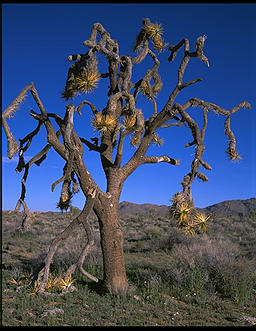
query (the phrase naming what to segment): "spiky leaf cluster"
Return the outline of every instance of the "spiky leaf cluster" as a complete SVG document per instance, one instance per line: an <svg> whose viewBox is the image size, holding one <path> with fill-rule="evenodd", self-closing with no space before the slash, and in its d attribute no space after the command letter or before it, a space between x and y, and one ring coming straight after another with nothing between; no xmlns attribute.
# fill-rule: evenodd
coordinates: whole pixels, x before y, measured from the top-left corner
<svg viewBox="0 0 256 331"><path fill-rule="evenodd" d="M93 91L97 86L100 76L100 74L96 71L90 71L86 70L78 76L73 79L70 83L66 85L65 89L62 94L62 97L67 100L76 96L79 92L84 93L89 93Z"/></svg>
<svg viewBox="0 0 256 331"><path fill-rule="evenodd" d="M89 52L82 56L69 56L68 58L70 61L78 59L78 61L73 64L70 68L68 73L68 77L65 88L62 94L62 97L67 100L76 96L79 92L84 93L89 93L93 91L97 86L100 76L97 66L98 63L95 55L93 52Z"/></svg>
<svg viewBox="0 0 256 331"><path fill-rule="evenodd" d="M161 24L157 23L153 24L153 23L147 21L143 28L140 32L136 39L136 44L134 48L134 51L138 51L143 45L146 39L147 40L151 39L153 43L154 49L158 51L162 51L163 50L165 46L162 37L163 30Z"/></svg>
<svg viewBox="0 0 256 331"><path fill-rule="evenodd" d="M180 192L174 195L172 199L172 205L170 208L170 215L177 221L178 227L182 229L186 234L191 236L195 234L196 231L199 231L201 233L206 231L208 227L207 221L209 220L210 216L200 212L196 211L186 200L183 194Z"/></svg>
<svg viewBox="0 0 256 331"><path fill-rule="evenodd" d="M50 276L45 287L45 291L50 292L58 291L62 291L66 289L72 285L76 280L70 275L62 278L61 276L54 276L50 275ZM37 281L35 281L33 285L29 287L29 295L33 296L37 295L40 289L41 283L38 279Z"/></svg>
<svg viewBox="0 0 256 331"><path fill-rule="evenodd" d="M113 132L117 124L116 118L114 116L107 114L106 115L101 112L100 112L96 114L92 121L92 125L96 130L101 131L104 133L107 132Z"/></svg>

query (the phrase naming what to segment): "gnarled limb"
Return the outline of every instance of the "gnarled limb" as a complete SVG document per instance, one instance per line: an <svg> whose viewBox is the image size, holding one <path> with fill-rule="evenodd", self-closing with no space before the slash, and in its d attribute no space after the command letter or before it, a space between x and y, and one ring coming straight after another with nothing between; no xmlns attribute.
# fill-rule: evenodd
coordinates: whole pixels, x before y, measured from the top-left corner
<svg viewBox="0 0 256 331"><path fill-rule="evenodd" d="M40 285L39 293L43 293L47 284L49 277L49 272L51 263L54 255L58 247L62 241L67 239L78 225L82 223L83 227L84 227L88 237L88 242L86 246L83 250L79 257L78 261L75 266L73 265L68 269L67 274L70 275L75 269L75 267L79 267L79 270L85 275L92 280L97 281L99 280L95 277L94 277L87 272L83 269L82 265L86 256L94 244L92 232L90 227L87 221L87 219L93 207L96 193L96 189L90 189L88 192L87 199L84 207L82 211L79 216L72 220L72 221L65 230L58 235L53 241L49 249L49 251L46 257L43 272L43 278Z"/></svg>
<svg viewBox="0 0 256 331"><path fill-rule="evenodd" d="M44 159L45 159L48 152L51 147L51 145L47 144L42 150L29 160L26 164L22 165L22 171L23 167L25 169L24 174L21 181L21 193L20 198L19 198L15 208L15 211L19 211L21 205L23 206L24 212L24 217L20 228L23 232L28 230L30 225L30 221L29 210L25 202L26 190L26 182L29 171L29 168L35 163L38 167ZM59 136L61 131L57 131L57 136ZM21 161L19 159L19 163L16 169L18 168Z"/></svg>
<svg viewBox="0 0 256 331"><path fill-rule="evenodd" d="M8 158L11 159L18 151L18 145L10 129L6 120L7 118L11 118L17 110L19 106L24 100L26 98L27 92L27 91L31 89L33 85L33 83L32 83L23 88L23 89L20 93L14 100L5 110L2 114L2 121L5 133L6 133L7 139L7 144Z"/></svg>
<svg viewBox="0 0 256 331"><path fill-rule="evenodd" d="M25 231L29 230L31 221L31 218L29 210L26 203L25 202L25 201L20 198L19 201L19 203L21 203L23 207L24 211L23 217L21 225L18 230L22 232Z"/></svg>
<svg viewBox="0 0 256 331"><path fill-rule="evenodd" d="M81 109L85 104L86 106L86 104L90 106L92 111L94 115L98 113L98 112L95 106L90 102L86 100L82 101L75 109L75 111L77 111L80 115L81 113Z"/></svg>

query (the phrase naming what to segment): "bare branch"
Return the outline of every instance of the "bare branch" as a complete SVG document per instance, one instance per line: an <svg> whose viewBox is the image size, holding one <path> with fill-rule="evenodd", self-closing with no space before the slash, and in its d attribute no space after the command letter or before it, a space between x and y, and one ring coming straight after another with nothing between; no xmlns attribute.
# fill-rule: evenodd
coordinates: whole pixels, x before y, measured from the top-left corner
<svg viewBox="0 0 256 331"><path fill-rule="evenodd" d="M202 80L202 78L196 78L198 79L191 80L186 83L183 83L180 87L180 89L182 89L189 86L194 84L198 82L201 82Z"/></svg>
<svg viewBox="0 0 256 331"><path fill-rule="evenodd" d="M95 106L90 102L86 100L82 101L79 105L79 106L76 107L75 110L76 111L80 114L81 114L81 109L85 104L86 106L86 104L90 106L94 115L98 113L98 112Z"/></svg>
<svg viewBox="0 0 256 331"><path fill-rule="evenodd" d="M38 93L34 86L33 82L32 84L32 88L30 90L31 93L39 108L41 112L45 119L46 116L47 118L47 114L45 109L38 95Z"/></svg>
<svg viewBox="0 0 256 331"><path fill-rule="evenodd" d="M27 91L32 89L33 83L32 83L28 85L27 85L14 100L5 110L2 114L2 121L5 133L6 133L7 138L7 142L8 158L12 159L14 155L18 152L18 145L10 129L6 120L7 118L11 118L17 110L19 106L24 100L27 94Z"/></svg>
<svg viewBox="0 0 256 331"><path fill-rule="evenodd" d="M226 152L228 155L230 160L237 160L241 159L241 157L236 150L236 141L235 136L231 129L230 122L231 115L228 115L225 121L225 133L228 137L229 141L229 145L226 151Z"/></svg>
<svg viewBox="0 0 256 331"><path fill-rule="evenodd" d="M207 126L208 122L208 110L209 109L205 108L203 110L203 126L201 130L201 135L202 139L204 139Z"/></svg>
<svg viewBox="0 0 256 331"><path fill-rule="evenodd" d="M185 38L179 42L176 46L170 45L169 48L170 52L171 50L171 54L168 59L169 63L171 61L174 61L175 58L178 50L185 44L184 49L185 49L185 53L188 52L189 52L189 43L188 39Z"/></svg>
<svg viewBox="0 0 256 331"><path fill-rule="evenodd" d="M101 146L103 145L99 146L96 144L94 144L87 140L81 137L78 138L82 141L80 142L84 143L88 148L89 146L89 151L91 150L99 152L103 152L104 150L103 146ZM93 139L97 139L98 141L98 138L91 138Z"/></svg>
<svg viewBox="0 0 256 331"><path fill-rule="evenodd" d="M14 155L18 152L18 144L13 135L9 127L5 118L2 118L2 122L6 136L7 136L7 146L8 158L11 159L12 159Z"/></svg>
<svg viewBox="0 0 256 331"><path fill-rule="evenodd" d="M145 156L141 157L141 164L148 163L155 163L164 162L169 163L173 165L178 165L180 164L180 160L171 158L165 155L163 155L158 157L152 156Z"/></svg>
<svg viewBox="0 0 256 331"><path fill-rule="evenodd" d="M137 64L143 61L148 53L149 50L148 45L148 41L147 39L144 43L143 48L139 54L135 57L132 59L132 63L135 64Z"/></svg>
<svg viewBox="0 0 256 331"><path fill-rule="evenodd" d="M128 134L128 132L129 131L125 130L126 131L120 130L120 134L119 139L117 150L116 158L114 164L115 166L119 168L121 165L122 160L123 148L125 138Z"/></svg>
<svg viewBox="0 0 256 331"><path fill-rule="evenodd" d="M39 166L44 159L45 159L48 152L52 145L48 144L42 149L42 150L33 157L25 164L24 164L22 168L25 168L24 174L21 181L21 193L20 198L19 198L15 208L15 211L19 211L21 204L22 204L24 208L25 216L29 214L27 205L25 204L26 188L26 182L29 171L29 169L33 163ZM22 229L28 228L28 223L29 217L26 222L26 226L24 225L25 220L22 224ZM59 136L61 131L57 131L57 136ZM17 166L16 170L19 167Z"/></svg>
<svg viewBox="0 0 256 331"><path fill-rule="evenodd" d="M20 104L25 100L27 93L27 91L32 89L33 85L33 83L30 83L30 84L23 88L23 89L20 93L13 101L5 110L2 115L2 119L11 118L13 115L17 110Z"/></svg>
<svg viewBox="0 0 256 331"><path fill-rule="evenodd" d="M162 125L160 128L167 128L175 126L179 127L183 125L184 125L184 121L180 120L182 121L176 122L174 122Z"/></svg>

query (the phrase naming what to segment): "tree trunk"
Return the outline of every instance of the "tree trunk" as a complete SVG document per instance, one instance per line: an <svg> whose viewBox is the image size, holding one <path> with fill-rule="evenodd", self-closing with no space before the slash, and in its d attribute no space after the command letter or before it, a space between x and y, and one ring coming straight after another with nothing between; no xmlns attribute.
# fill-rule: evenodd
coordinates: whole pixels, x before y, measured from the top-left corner
<svg viewBox="0 0 256 331"><path fill-rule="evenodd" d="M102 210L95 210L97 216L99 220L101 240L101 245L103 257L103 264L104 272L103 285L106 290L111 293L123 295L126 294L128 287L125 264L123 248L124 241L123 232L120 224L119 215L119 206L118 202L112 203L110 198L108 201L104 203Z"/></svg>

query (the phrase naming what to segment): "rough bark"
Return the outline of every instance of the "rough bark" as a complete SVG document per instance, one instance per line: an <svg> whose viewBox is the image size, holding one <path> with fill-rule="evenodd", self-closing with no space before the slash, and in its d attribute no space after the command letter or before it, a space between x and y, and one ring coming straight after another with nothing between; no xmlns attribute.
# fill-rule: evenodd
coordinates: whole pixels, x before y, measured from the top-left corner
<svg viewBox="0 0 256 331"><path fill-rule="evenodd" d="M121 227L118 212L119 214L119 209L117 204L112 204L110 201L105 207L103 211L97 214L99 219L101 240L101 245L103 256L103 266L104 271L103 282L104 286L109 292L119 294L125 294L127 290L128 286L125 264L123 247L124 241L123 231Z"/></svg>

